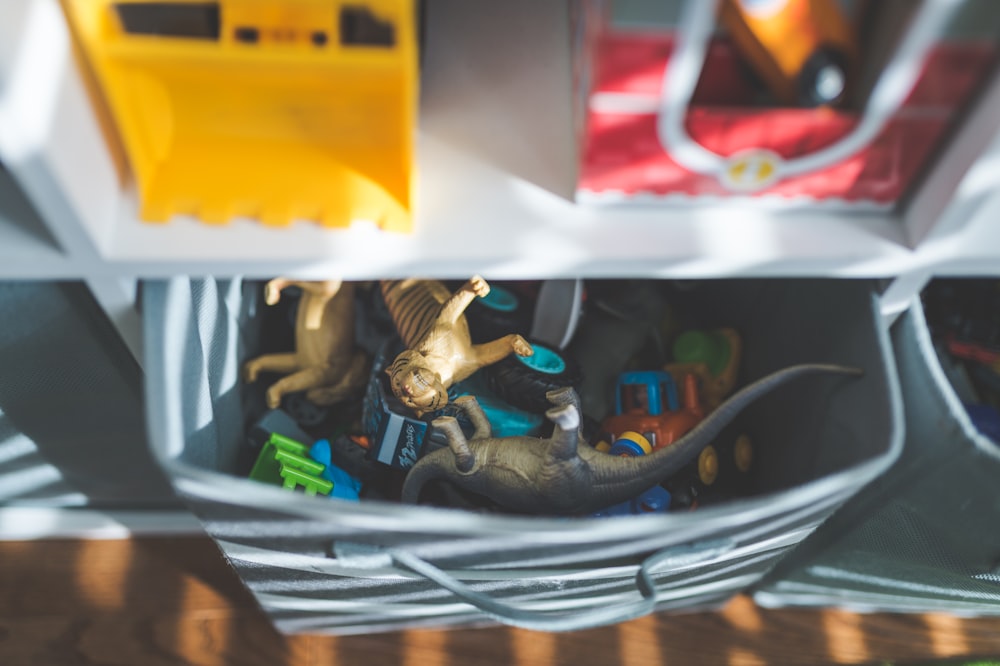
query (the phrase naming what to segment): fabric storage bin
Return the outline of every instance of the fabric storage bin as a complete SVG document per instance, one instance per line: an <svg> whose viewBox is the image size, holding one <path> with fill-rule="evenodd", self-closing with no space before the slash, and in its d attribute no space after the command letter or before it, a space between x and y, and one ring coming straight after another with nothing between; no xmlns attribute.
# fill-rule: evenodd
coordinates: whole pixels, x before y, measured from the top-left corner
<svg viewBox="0 0 1000 666"><path fill-rule="evenodd" d="M862 611L923 612L937 611L971 615L1000 614L1000 492L1000 445L977 432L939 363L919 299L891 330L902 391L907 435L899 462L850 501L763 581L755 593L756 601L765 606L840 606Z"/></svg>
<svg viewBox="0 0 1000 666"><path fill-rule="evenodd" d="M753 430L760 462L752 496L683 513L607 518L531 518L372 501L348 502L296 494L233 476L252 420L239 372L242 362L257 353L261 285L233 280L175 278L143 284L149 419L153 449L174 484L278 628L287 632L359 633L424 625L460 625L499 622L556 631L608 624L656 610L715 607L749 587L851 495L893 463L901 445L900 410L894 366L871 282L824 280L719 281L700 284L699 301L712 309L704 318L736 327L744 338L743 384L792 363L817 361L863 367L863 378L812 377L781 388L745 411L739 427Z"/></svg>
<svg viewBox="0 0 1000 666"><path fill-rule="evenodd" d="M142 375L137 363L83 283L17 281L0 283L0 427L0 505L107 508L182 508L164 474L151 455L148 447L142 400Z"/></svg>

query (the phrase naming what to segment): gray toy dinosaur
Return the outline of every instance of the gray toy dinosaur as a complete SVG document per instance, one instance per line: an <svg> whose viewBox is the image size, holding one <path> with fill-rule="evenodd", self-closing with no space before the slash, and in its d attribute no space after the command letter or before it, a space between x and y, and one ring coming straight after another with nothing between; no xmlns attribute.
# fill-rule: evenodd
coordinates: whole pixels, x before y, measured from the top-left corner
<svg viewBox="0 0 1000 666"><path fill-rule="evenodd" d="M687 434L669 446L642 457L618 457L597 450L585 442L580 433L581 417L578 397L571 387L548 392L547 397L554 406L545 413L555 425L555 432L548 440L525 436L493 438L489 422L473 396L466 396L455 401L467 414L474 427L473 438L468 442L455 417L440 417L432 423L445 434L450 446L428 453L409 472L402 488L402 501L416 504L424 486L433 480L446 480L460 488L480 494L509 510L526 513L554 515L585 515L633 498L664 480L697 456L739 412L762 396L794 379L811 374L862 375L860 369L828 364L800 364L777 371L736 392Z"/></svg>

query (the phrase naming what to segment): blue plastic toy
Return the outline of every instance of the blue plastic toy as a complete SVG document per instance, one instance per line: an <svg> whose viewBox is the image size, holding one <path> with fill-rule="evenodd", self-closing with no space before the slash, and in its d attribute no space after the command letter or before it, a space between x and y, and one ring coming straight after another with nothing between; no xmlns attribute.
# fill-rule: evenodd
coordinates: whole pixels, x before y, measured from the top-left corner
<svg viewBox="0 0 1000 666"><path fill-rule="evenodd" d="M336 498L357 501L362 487L361 481L332 463L332 455L330 442L326 439L320 439L313 444L309 451L309 457L326 467L320 474L321 477L333 483L333 488L329 495Z"/></svg>
<svg viewBox="0 0 1000 666"><path fill-rule="evenodd" d="M655 486L633 499L594 513L592 517L604 517L634 515L640 515L648 513L666 513L669 509L671 501L671 494L661 486Z"/></svg>

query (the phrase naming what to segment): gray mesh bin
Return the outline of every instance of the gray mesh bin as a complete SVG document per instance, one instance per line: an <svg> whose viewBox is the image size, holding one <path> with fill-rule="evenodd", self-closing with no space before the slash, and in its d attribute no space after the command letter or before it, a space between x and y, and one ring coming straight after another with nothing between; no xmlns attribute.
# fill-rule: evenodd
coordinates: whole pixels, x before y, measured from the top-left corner
<svg viewBox="0 0 1000 666"><path fill-rule="evenodd" d="M151 455L146 441L141 370L84 284L78 283L21 281L0 283L0 419L0 506L86 507L108 509L182 509L164 474Z"/></svg>
<svg viewBox="0 0 1000 666"><path fill-rule="evenodd" d="M980 615L1000 613L1000 490L1000 446L977 432L939 365L919 301L914 303L891 331L904 399L906 434L904 449L898 463L849 502L761 584L754 597L765 606L837 606L866 611L928 612L933 611Z"/></svg>
<svg viewBox="0 0 1000 666"><path fill-rule="evenodd" d="M554 630L606 624L658 610L716 607L753 584L841 504L890 465L901 448L900 412L895 370L871 283L827 280L719 281L701 286L717 317L741 330L747 351L741 379L747 382L788 364L811 361L837 362L865 368L863 379L816 377L779 390L744 413L739 427L753 430L760 465L752 496L689 512L606 519L556 519L517 517L371 501L356 503L304 496L236 477L233 472L244 452L246 427L253 419L238 373L243 361L257 352L259 285L234 281L180 278L143 285L149 419L153 449L173 482L280 631L354 633L427 625L448 626L497 622Z"/></svg>

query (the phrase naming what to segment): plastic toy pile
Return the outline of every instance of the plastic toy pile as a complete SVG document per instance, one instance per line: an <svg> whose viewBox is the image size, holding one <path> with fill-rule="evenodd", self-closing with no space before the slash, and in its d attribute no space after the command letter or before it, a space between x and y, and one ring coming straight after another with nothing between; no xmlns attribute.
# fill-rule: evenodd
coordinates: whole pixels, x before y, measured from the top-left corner
<svg viewBox="0 0 1000 666"><path fill-rule="evenodd" d="M362 283L273 280L265 285L261 337L267 348L243 365L249 399L258 401L262 415L250 430L251 479L342 499L376 499L515 513L573 516L610 516L684 510L752 492L753 436L730 424L741 410L780 385L812 373L859 374L856 369L821 364L791 365L736 391L743 347L740 334L732 328L705 326L673 305L690 297L690 289L664 281L564 280L494 284L476 276L465 283L415 279Z"/></svg>
<svg viewBox="0 0 1000 666"><path fill-rule="evenodd" d="M941 364L973 423L981 433L1000 443L1000 280L978 279L940 279L932 281L924 291L922 298L928 324Z"/></svg>

